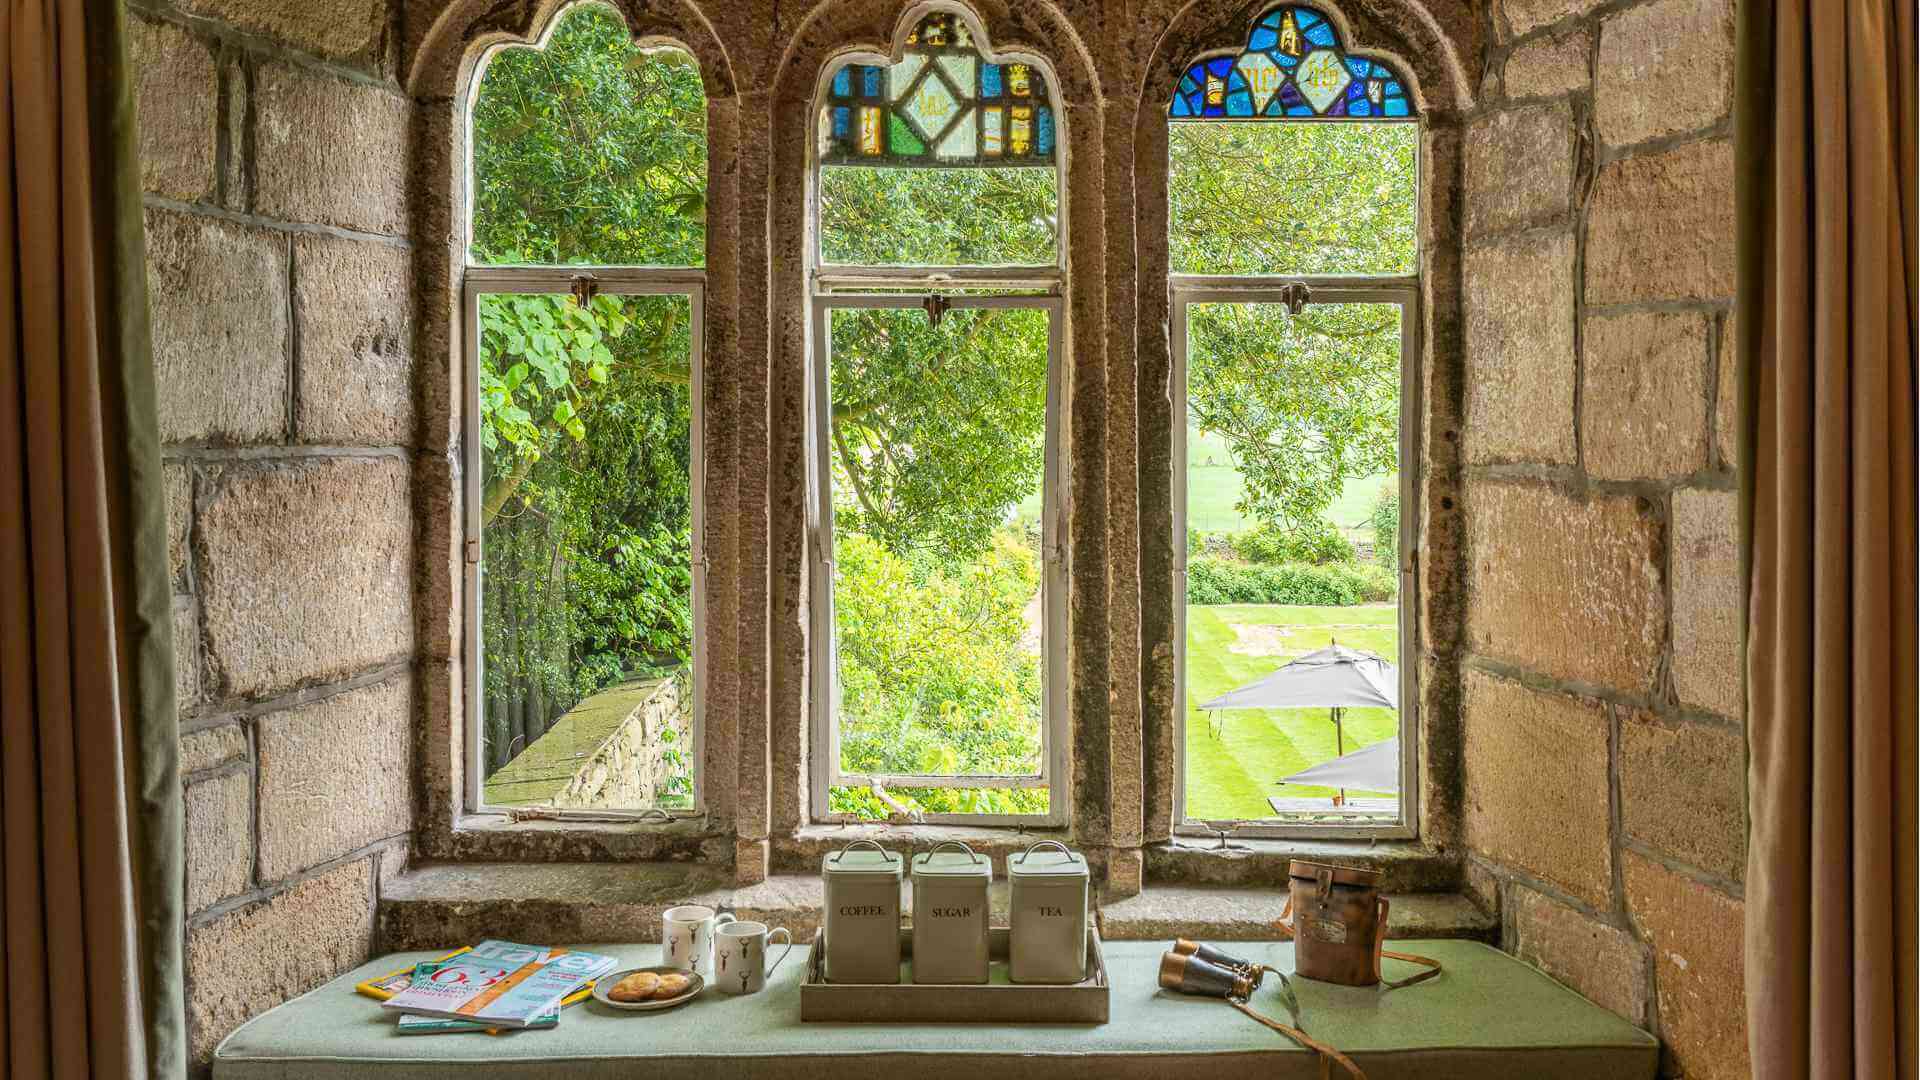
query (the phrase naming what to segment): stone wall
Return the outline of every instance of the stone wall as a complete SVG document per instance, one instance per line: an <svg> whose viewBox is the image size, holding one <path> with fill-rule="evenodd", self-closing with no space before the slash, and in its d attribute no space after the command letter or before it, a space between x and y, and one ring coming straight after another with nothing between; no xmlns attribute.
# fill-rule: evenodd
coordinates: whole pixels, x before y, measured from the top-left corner
<svg viewBox="0 0 1920 1080"><path fill-rule="evenodd" d="M1730 101L1733 58L1731 0L1648 0L1631 3L1506 0L1495 14L1481 105L1468 120L1465 159L1465 460L1467 637L1462 669L1464 835L1474 891L1501 910L1505 947L1663 1038L1669 1075L1746 1077L1741 921L1745 825L1743 698L1739 655L1732 371L1733 213Z"/></svg>
<svg viewBox="0 0 1920 1080"><path fill-rule="evenodd" d="M383 0L278 5L230 0L134 0L129 25L137 79L153 335L167 484L187 833L187 982L191 1053L201 1069L216 1042L249 1017L361 961L370 951L380 882L405 865L414 815L410 773L414 737L412 288L406 168L410 103L393 82L390 14Z"/></svg>

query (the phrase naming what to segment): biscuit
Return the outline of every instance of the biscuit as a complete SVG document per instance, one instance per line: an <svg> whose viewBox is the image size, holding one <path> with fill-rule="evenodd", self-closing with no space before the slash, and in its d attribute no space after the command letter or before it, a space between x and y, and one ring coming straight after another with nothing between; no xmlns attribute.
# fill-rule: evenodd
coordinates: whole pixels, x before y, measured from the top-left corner
<svg viewBox="0 0 1920 1080"><path fill-rule="evenodd" d="M608 998L620 1002L637 1002L652 999L662 980L658 973L642 971L631 974L618 981L608 992Z"/></svg>
<svg viewBox="0 0 1920 1080"><path fill-rule="evenodd" d="M655 1000L664 1000L677 997L685 993L691 985L691 980L687 975L675 973L662 975L657 986L652 995Z"/></svg>

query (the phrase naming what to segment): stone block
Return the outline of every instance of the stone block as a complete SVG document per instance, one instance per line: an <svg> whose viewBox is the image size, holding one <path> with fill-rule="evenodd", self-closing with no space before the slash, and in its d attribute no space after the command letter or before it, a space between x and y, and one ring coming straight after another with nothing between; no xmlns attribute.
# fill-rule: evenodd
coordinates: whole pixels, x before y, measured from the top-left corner
<svg viewBox="0 0 1920 1080"><path fill-rule="evenodd" d="M212 475L194 543L201 588L203 630L212 680L224 695L258 696L308 682L333 681L404 656L411 650L412 518L406 462L384 458L313 458L275 465L235 465Z"/></svg>
<svg viewBox="0 0 1920 1080"><path fill-rule="evenodd" d="M282 42L300 51L335 60L347 61L368 69L379 67L385 49L388 5L380 0L303 0L299 3L263 3L258 0L184 0L181 6L190 11Z"/></svg>
<svg viewBox="0 0 1920 1080"><path fill-rule="evenodd" d="M299 884L265 901L223 915L188 932L186 944L187 1007L192 1061L205 1065L219 1041L250 1018L365 961L371 948L373 927L369 862L361 859Z"/></svg>
<svg viewBox="0 0 1920 1080"><path fill-rule="evenodd" d="M1523 35L1540 27L1547 26L1586 14L1601 5L1605 0L1503 0L1500 7L1506 18L1507 28L1512 35Z"/></svg>
<svg viewBox="0 0 1920 1080"><path fill-rule="evenodd" d="M171 603L176 709L184 710L200 702L203 670L196 603L192 596L175 596Z"/></svg>
<svg viewBox="0 0 1920 1080"><path fill-rule="evenodd" d="M214 218L150 208L146 214L146 261L160 431L162 442L264 443L283 439L287 423L288 337L287 239L273 231Z"/></svg>
<svg viewBox="0 0 1920 1080"><path fill-rule="evenodd" d="M1570 234L1524 236L1469 250L1465 257L1464 307L1467 368L1465 454L1468 464L1513 463L1570 464L1575 460L1574 399L1576 380L1574 243Z"/></svg>
<svg viewBox="0 0 1920 1080"><path fill-rule="evenodd" d="M1565 100L1484 114L1468 124L1465 140L1466 227L1469 234L1507 229L1564 216L1571 205L1577 141L1571 106Z"/></svg>
<svg viewBox="0 0 1920 1080"><path fill-rule="evenodd" d="M413 427L411 258L406 248L310 233L294 241L294 321L298 353L295 422L296 438L305 443L387 446L409 444Z"/></svg>
<svg viewBox="0 0 1920 1080"><path fill-rule="evenodd" d="M156 195L191 202L208 198L215 186L218 81L213 53L209 45L176 26L131 16L127 20L129 57L134 73L134 92L138 117L138 152L143 190Z"/></svg>
<svg viewBox="0 0 1920 1080"><path fill-rule="evenodd" d="M1609 721L1605 705L1588 699L1537 690L1469 668L1464 679L1463 709L1464 737L1465 831L1467 846L1497 863L1524 871L1599 909L1612 906L1612 848L1610 840Z"/></svg>
<svg viewBox="0 0 1920 1080"><path fill-rule="evenodd" d="M1469 573L1467 628L1471 650L1548 676L1639 693L1652 693L1665 639L1666 605L1661 576L1663 529L1648 501L1634 495L1596 495L1580 500L1540 483L1480 482L1468 489Z"/></svg>
<svg viewBox="0 0 1920 1080"><path fill-rule="evenodd" d="M1671 1061L1663 1063L1662 1075L1683 1075L1689 1080L1746 1080L1750 1073L1745 1017L1743 903L1631 851L1623 854L1628 910L1637 929L1653 946L1658 1008L1658 1032Z"/></svg>
<svg viewBox="0 0 1920 1080"><path fill-rule="evenodd" d="M1673 539L1671 570L1673 581L1673 669L1676 689L1682 702L1738 720L1744 716L1744 663L1740 648L1740 603L1742 588L1738 566L1738 497L1734 491L1682 489L1673 493Z"/></svg>
<svg viewBox="0 0 1920 1080"><path fill-rule="evenodd" d="M218 767L231 762L245 760L247 756L247 739L245 731L239 724L228 724L185 734L180 737L180 773L185 775Z"/></svg>
<svg viewBox="0 0 1920 1080"><path fill-rule="evenodd" d="M255 203L259 214L288 221L311 222L384 235L401 235L407 232L407 182L409 155L409 102L389 89L345 80L275 62L259 67L255 81Z"/></svg>
<svg viewBox="0 0 1920 1080"><path fill-rule="evenodd" d="M230 771L188 785L184 788L186 899L187 912L197 911L219 901L246 891L251 886L253 857L253 819L250 775L244 771Z"/></svg>
<svg viewBox="0 0 1920 1080"><path fill-rule="evenodd" d="M1464 892L1480 910L1496 920L1500 918L1502 911L1502 890L1500 877L1478 860L1466 859L1464 870Z"/></svg>
<svg viewBox="0 0 1920 1080"><path fill-rule="evenodd" d="M1717 359L1717 381L1714 417L1715 443L1719 463L1722 467L1738 470L1739 432L1738 421L1740 402L1738 381L1737 316L1730 313L1721 323Z"/></svg>
<svg viewBox="0 0 1920 1080"><path fill-rule="evenodd" d="M1540 968L1545 973L1603 1007L1642 1027L1649 1023L1649 958L1647 949L1627 931L1579 911L1517 882L1510 891L1513 932L1509 947L1517 957Z"/></svg>
<svg viewBox="0 0 1920 1080"><path fill-rule="evenodd" d="M274 881L407 831L410 825L411 715L410 678L403 677L260 718L258 725L261 816L260 873L263 881Z"/></svg>
<svg viewBox="0 0 1920 1080"><path fill-rule="evenodd" d="M1718 140L1689 144L1658 154L1625 158L1609 162L1600 170L1590 199L1586 253L1586 300L1589 305L1651 301L1731 298L1734 286L1733 155L1729 141Z"/></svg>
<svg viewBox="0 0 1920 1080"><path fill-rule="evenodd" d="M1504 90L1509 99L1556 96L1588 88L1590 81L1592 41L1590 32L1584 28L1563 36L1544 36L1515 47L1504 63Z"/></svg>
<svg viewBox="0 0 1920 1080"><path fill-rule="evenodd" d="M193 482L192 472L184 464L172 463L163 467L164 489L168 528L168 551L171 578L175 592L189 591L188 550L191 522Z"/></svg>
<svg viewBox="0 0 1920 1080"><path fill-rule="evenodd" d="M1585 325L1581 405L1582 449L1588 475L1601 480L1661 479L1691 474L1708 466L1707 404L1709 351L1707 317L1694 313L1632 313L1588 318Z"/></svg>
<svg viewBox="0 0 1920 1080"><path fill-rule="evenodd" d="M1734 68L1733 15L1731 0L1656 0L1614 13L1600 23L1593 119L1602 142L1615 148L1711 126L1730 116Z"/></svg>
<svg viewBox="0 0 1920 1080"><path fill-rule="evenodd" d="M1646 713L1635 713L1622 725L1620 751L1622 825L1627 835L1689 864L1736 881L1745 875L1745 743L1737 731L1692 723L1665 725Z"/></svg>

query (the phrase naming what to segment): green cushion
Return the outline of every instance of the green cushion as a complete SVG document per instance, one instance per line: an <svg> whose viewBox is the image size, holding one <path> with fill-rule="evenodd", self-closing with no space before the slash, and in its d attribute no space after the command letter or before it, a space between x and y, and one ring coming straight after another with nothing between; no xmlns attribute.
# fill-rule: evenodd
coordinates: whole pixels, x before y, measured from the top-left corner
<svg viewBox="0 0 1920 1080"><path fill-rule="evenodd" d="M1157 1080L1191 1068L1201 1078L1317 1078L1313 1055L1214 999L1189 998L1156 989L1161 942L1103 942L1111 983L1110 1022L1104 1025L816 1024L799 1021L798 985L805 969L805 947L796 948L758 996L707 995L679 1010L623 1015L587 1002L566 1009L556 1030L400 1037L379 1004L352 991L354 983L432 955L408 952L384 957L255 1019L228 1037L215 1054L215 1080L370 1078L384 1080L611 1080L616 1077L682 1080L750 1076L758 1080L844 1080L872 1076L975 1080L1037 1075L1048 1080ZM1494 948L1465 941L1396 942L1396 948L1440 959L1447 972L1424 984L1387 992L1296 980L1307 1030L1354 1056L1371 1080L1536 1077L1576 1080L1628 1080L1654 1077L1659 1047L1651 1036ZM1230 952L1292 970L1290 943L1243 943L1226 946ZM659 945L595 946L634 965L658 963ZM1270 981L1254 1007L1284 1019ZM1415 968L1389 959L1387 977L1401 977Z"/></svg>

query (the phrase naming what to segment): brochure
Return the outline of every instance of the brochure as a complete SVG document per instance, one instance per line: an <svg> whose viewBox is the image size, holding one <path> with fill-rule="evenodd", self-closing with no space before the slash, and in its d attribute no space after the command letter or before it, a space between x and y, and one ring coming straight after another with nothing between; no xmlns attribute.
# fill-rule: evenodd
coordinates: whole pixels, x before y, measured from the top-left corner
<svg viewBox="0 0 1920 1080"><path fill-rule="evenodd" d="M383 1003L383 1008L424 1016L478 1022L482 1027L525 1028L539 1025L548 1013L556 1012L562 1000L618 964L614 957L581 951L525 945L490 940L437 964L435 969Z"/></svg>

